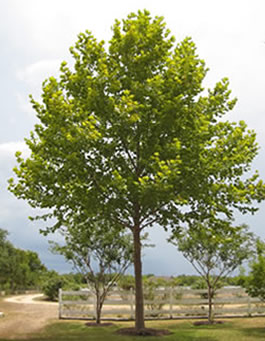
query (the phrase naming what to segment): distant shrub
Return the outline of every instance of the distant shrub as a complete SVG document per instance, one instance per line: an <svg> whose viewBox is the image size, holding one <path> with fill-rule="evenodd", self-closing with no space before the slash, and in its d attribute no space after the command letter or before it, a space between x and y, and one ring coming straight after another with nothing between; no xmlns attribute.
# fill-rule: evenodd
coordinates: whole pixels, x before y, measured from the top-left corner
<svg viewBox="0 0 265 341"><path fill-rule="evenodd" d="M64 289L79 290L80 286L75 282L74 281L70 281L65 275L60 275L56 273L52 273L52 275L44 281L42 288L43 293L46 295L49 300L53 301L57 301L58 300L59 288Z"/></svg>

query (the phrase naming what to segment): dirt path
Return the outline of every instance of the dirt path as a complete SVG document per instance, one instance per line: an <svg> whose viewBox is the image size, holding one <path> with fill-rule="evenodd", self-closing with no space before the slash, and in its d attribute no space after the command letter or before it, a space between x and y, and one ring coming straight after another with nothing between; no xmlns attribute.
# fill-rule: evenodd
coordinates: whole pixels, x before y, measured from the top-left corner
<svg viewBox="0 0 265 341"><path fill-rule="evenodd" d="M32 295L26 294L28 295L18 295L14 296L4 299L5 302L15 303L24 304L34 304L41 305L39 304L46 305L53 305L58 307L58 303L55 302L41 301L41 299L43 296L43 294L30 294ZM38 299L40 300L37 300Z"/></svg>
<svg viewBox="0 0 265 341"><path fill-rule="evenodd" d="M33 300L41 296L39 293L34 295L25 295L13 296L0 301L0 311L4 312L4 317L0 318L0 338L13 339L24 339L43 328L50 322L58 318L58 304L43 301L35 301Z"/></svg>

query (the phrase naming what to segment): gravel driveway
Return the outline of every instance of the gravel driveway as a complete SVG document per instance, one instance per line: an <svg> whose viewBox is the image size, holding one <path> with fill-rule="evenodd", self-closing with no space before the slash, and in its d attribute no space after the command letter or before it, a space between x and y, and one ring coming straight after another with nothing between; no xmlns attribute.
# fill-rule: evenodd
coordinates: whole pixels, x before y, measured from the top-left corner
<svg viewBox="0 0 265 341"><path fill-rule="evenodd" d="M33 300L42 295L36 294L34 295L25 295L13 296L0 301L0 311L4 312L5 316L0 319L0 338L13 339L21 339L26 338L32 334L37 332L47 325L50 321L58 319L58 304L47 302L35 301Z"/></svg>

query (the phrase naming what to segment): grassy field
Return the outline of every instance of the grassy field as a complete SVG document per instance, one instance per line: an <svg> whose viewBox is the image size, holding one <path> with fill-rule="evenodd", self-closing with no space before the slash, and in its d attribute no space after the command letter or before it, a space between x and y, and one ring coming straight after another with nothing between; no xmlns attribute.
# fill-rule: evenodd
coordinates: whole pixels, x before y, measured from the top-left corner
<svg viewBox="0 0 265 341"><path fill-rule="evenodd" d="M132 326L132 323L116 323L112 326L104 327L89 327L85 326L85 322L69 322L61 321L55 324L50 325L41 333L37 335L32 335L29 339L32 341L56 341L60 340L69 341L124 341L129 340L133 341L154 340L158 341L162 340L167 341L239 341L265 340L265 318L245 318L243 319L233 319L226 320L224 324L211 326L194 326L192 321L174 321L152 322L147 323L147 327L163 329L169 329L173 334L161 337L138 337L118 335L114 332L120 328ZM0 339L2 341L6 341L6 339Z"/></svg>

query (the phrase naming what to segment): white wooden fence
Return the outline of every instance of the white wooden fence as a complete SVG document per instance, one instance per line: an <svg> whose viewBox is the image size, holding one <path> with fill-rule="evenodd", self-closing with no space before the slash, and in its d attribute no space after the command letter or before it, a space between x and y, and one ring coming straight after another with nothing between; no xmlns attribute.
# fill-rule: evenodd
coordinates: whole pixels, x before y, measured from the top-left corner
<svg viewBox="0 0 265 341"><path fill-rule="evenodd" d="M193 290L185 288L157 289L152 300L145 299L145 319L202 318L207 316L208 308L208 300L202 297L207 294L205 290ZM256 298L250 298L242 288L237 287L218 290L216 295L213 299L213 310L215 316L246 316L261 315L265 313L265 304ZM95 296L89 291L59 291L59 318L64 319L95 319L96 313L96 305ZM127 320L134 319L135 315L135 297L133 291L114 290L106 299L102 311L102 319L114 319Z"/></svg>

